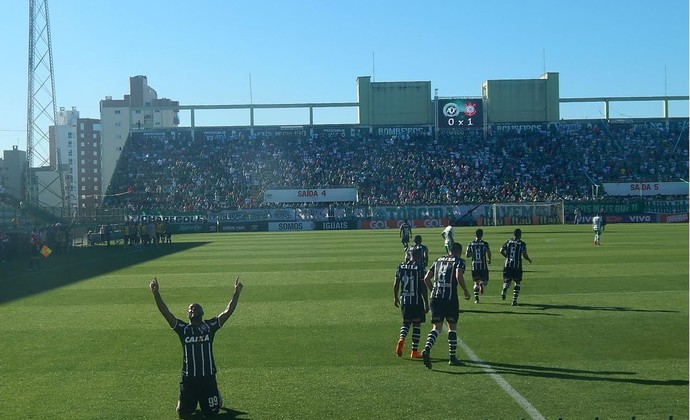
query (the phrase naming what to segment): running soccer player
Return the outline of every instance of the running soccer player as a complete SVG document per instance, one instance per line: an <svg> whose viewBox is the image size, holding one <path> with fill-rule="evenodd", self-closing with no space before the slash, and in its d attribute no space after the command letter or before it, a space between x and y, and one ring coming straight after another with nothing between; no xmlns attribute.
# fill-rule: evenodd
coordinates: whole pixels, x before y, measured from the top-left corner
<svg viewBox="0 0 690 420"><path fill-rule="evenodd" d="M422 253L422 257L421 261L423 266L424 271L426 272L426 268L428 265L429 257L428 248L426 245L422 244L422 236L417 234L414 238L414 244L412 247L413 250L417 248L421 249Z"/></svg>
<svg viewBox="0 0 690 420"><path fill-rule="evenodd" d="M601 234L603 230L603 219L600 214L596 214L592 219L592 231L593 229L595 235L594 238L594 245L600 245L600 242Z"/></svg>
<svg viewBox="0 0 690 420"><path fill-rule="evenodd" d="M447 225L442 232L441 235L443 237L446 254L451 254L451 246L454 242L454 233L452 225L450 219L448 219Z"/></svg>
<svg viewBox="0 0 690 420"><path fill-rule="evenodd" d="M523 272L522 267L522 260L523 258L532 264L532 260L527 253L527 244L521 240L521 229L514 229L514 237L504 243L499 252L505 257L505 262L503 270L503 278L504 282L502 287L501 296L502 300L505 300L507 291L513 280L515 283L513 290L513 299L511 303L512 306L517 306L517 302L520 291Z"/></svg>
<svg viewBox="0 0 690 420"><path fill-rule="evenodd" d="M465 261L460 257L463 246L459 243L453 243L449 255L438 258L429 269L424 279L427 289L431 289L430 304L433 328L429 333L422 354L425 367L431 370L432 366L430 355L431 350L443 327L444 320L448 324L449 365L459 366L463 363L456 357L457 343L457 335L456 328L459 316L458 284L463 291L465 300L471 297L464 281ZM432 276L434 280L433 287L431 281Z"/></svg>
<svg viewBox="0 0 690 420"><path fill-rule="evenodd" d="M474 284L473 293L474 291L474 302L479 304L479 296L484 293L484 289L488 285L489 279L489 270L488 266L491 262L491 251L488 243L483 240L483 229L476 229L475 235L475 239L467 245L465 256L472 259L472 268L471 273Z"/></svg>
<svg viewBox="0 0 690 420"><path fill-rule="evenodd" d="M233 296L224 310L217 316L207 320L203 320L204 311L200 304L192 303L188 308L189 323L176 318L170 311L160 295L158 282L156 277L150 282L150 288L154 297L157 307L170 326L178 335L183 348L183 361L178 400L176 410L180 419L189 418L195 411L198 403L205 417L215 417L223 405L223 401L217 386L216 375L217 370L213 353L213 343L215 334L225 323L235 310L243 286L237 276L235 283Z"/></svg>
<svg viewBox="0 0 690 420"><path fill-rule="evenodd" d="M408 220L406 220L400 225L399 231L403 248L404 248L405 252L409 249L409 245L410 239L412 232L412 227Z"/></svg>
<svg viewBox="0 0 690 420"><path fill-rule="evenodd" d="M395 350L398 357L402 356L405 340L409 332L410 326L412 326L412 344L410 358L421 358L418 348L421 334L421 323L425 321L425 315L429 308L427 291L423 281L425 273L422 264L422 248L413 248L410 252L411 260L406 261L399 265L396 271L393 287L394 299L394 307L400 307L403 319L399 337Z"/></svg>

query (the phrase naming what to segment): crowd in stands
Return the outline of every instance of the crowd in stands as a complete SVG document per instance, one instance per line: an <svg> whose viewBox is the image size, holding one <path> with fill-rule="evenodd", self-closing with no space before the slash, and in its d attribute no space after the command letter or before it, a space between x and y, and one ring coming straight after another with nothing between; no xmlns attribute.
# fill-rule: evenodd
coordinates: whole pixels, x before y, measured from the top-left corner
<svg viewBox="0 0 690 420"><path fill-rule="evenodd" d="M688 175L688 129L668 130L652 126L608 125L573 130L518 131L508 130L493 132L469 131L438 135L420 134L382 137L334 134L310 135L302 131L281 136L205 135L192 136L190 131L180 130L154 136L134 132L122 152L105 201L106 206L124 208L132 211L149 210L203 211L269 207L275 204L263 202L263 192L268 189L297 188L357 187L361 203L372 206L389 205L415 205L572 200L585 200L591 197L591 184L605 182L647 182L678 181Z"/></svg>

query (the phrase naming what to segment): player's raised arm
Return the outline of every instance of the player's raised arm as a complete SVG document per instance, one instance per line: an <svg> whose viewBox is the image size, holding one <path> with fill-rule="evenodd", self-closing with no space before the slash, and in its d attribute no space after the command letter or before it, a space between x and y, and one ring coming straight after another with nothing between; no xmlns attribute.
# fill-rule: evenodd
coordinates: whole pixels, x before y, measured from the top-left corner
<svg viewBox="0 0 690 420"><path fill-rule="evenodd" d="M159 285L156 277L150 282L150 288L154 297L157 307L161 313L168 323L171 328L174 327L177 320L175 316L170 312L167 306L163 301L159 291Z"/></svg>
<svg viewBox="0 0 690 420"><path fill-rule="evenodd" d="M237 305L243 285L240 281L240 277L238 275L235 282L234 293L230 301L223 312L218 315L219 325L222 326L233 313Z"/></svg>

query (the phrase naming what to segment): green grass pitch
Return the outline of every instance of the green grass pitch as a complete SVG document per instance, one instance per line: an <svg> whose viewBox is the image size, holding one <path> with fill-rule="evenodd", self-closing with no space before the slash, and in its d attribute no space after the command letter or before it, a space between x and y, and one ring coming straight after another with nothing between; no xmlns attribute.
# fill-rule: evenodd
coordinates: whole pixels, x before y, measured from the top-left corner
<svg viewBox="0 0 690 420"><path fill-rule="evenodd" d="M232 294L235 276L240 274L244 289L237 310L217 335L215 343L219 386L229 409L220 418L257 419L353 418L368 419L560 419L679 419L688 418L688 225L607 225L600 248L593 246L590 226L524 226L523 235L534 264L526 265L519 307L500 300L502 258L497 250L512 234L512 227L484 227L493 255L490 283L479 305L462 300L458 334L465 348L457 350L466 367L447 366L447 335L443 332L433 350L434 370L428 371L419 360L408 359L409 341L402 359L393 354L401 322L399 310L393 306L392 287L394 272L403 255L397 230L203 234L176 235L172 245L135 251L121 246L78 248L69 256L50 255L38 272L26 272L28 262L4 263L0 272L0 312L2 340L0 351L0 419L173 419L182 357L179 341L156 308L147 285L154 275L159 278L162 296L174 314L185 320L187 304L200 302L209 317L222 311ZM413 234L422 234L433 258L442 255L441 229L415 229ZM474 227L456 228L456 238L465 246L473 237ZM423 341L430 328L428 321L422 328Z"/></svg>

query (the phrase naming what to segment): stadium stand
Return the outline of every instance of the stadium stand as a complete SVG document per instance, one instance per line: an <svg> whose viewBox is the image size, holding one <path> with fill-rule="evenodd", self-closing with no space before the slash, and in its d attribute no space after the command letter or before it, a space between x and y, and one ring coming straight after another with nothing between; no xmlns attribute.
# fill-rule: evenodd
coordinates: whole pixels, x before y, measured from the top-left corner
<svg viewBox="0 0 690 420"><path fill-rule="evenodd" d="M470 131L436 136L425 134L380 137L358 135L346 137L339 133L311 136L303 132L279 136L248 136L240 134L212 136L193 136L190 130L179 130L132 133L123 151L105 201L106 207L133 210L211 211L225 209L248 209L266 207L262 192L267 189L296 188L358 187L361 202L370 205L420 205L495 202L516 202L570 200L588 200L591 182L674 181L685 178L688 172L688 131L641 124L607 124L603 130L597 127L575 130L522 131L508 130L494 132Z"/></svg>
<svg viewBox="0 0 690 420"><path fill-rule="evenodd" d="M309 219L310 212L319 210L317 205L264 203L263 192L268 189L357 187L360 201L356 206L338 205L345 212L336 217L364 219L371 216L362 207L456 205L474 203L583 202L592 201L591 184L606 182L661 182L688 179L688 132L686 123L672 125L635 123L629 124L599 124L563 125L568 128L541 130L476 130L441 132L439 136L425 134L428 130L397 136L361 135L367 130L323 130L317 135L305 130L264 130L253 136L248 131L229 128L192 130L188 128L133 132L125 145L102 208L104 215L109 211L121 223L125 215L158 212L210 214L224 210L247 210L283 207L296 209L297 220ZM73 227L56 224L16 226L10 222L11 232L0 233L0 260L13 260L29 253L30 238L35 234L57 255L68 252L75 243L96 245L91 234L77 234ZM676 197L679 203L647 197L655 212L669 213L688 212L686 196ZM87 226L95 232L99 224L113 222L96 216ZM21 220L14 212L6 214L13 222ZM617 197L612 199L619 203L626 198ZM607 197L599 197L595 202L601 203Z"/></svg>

